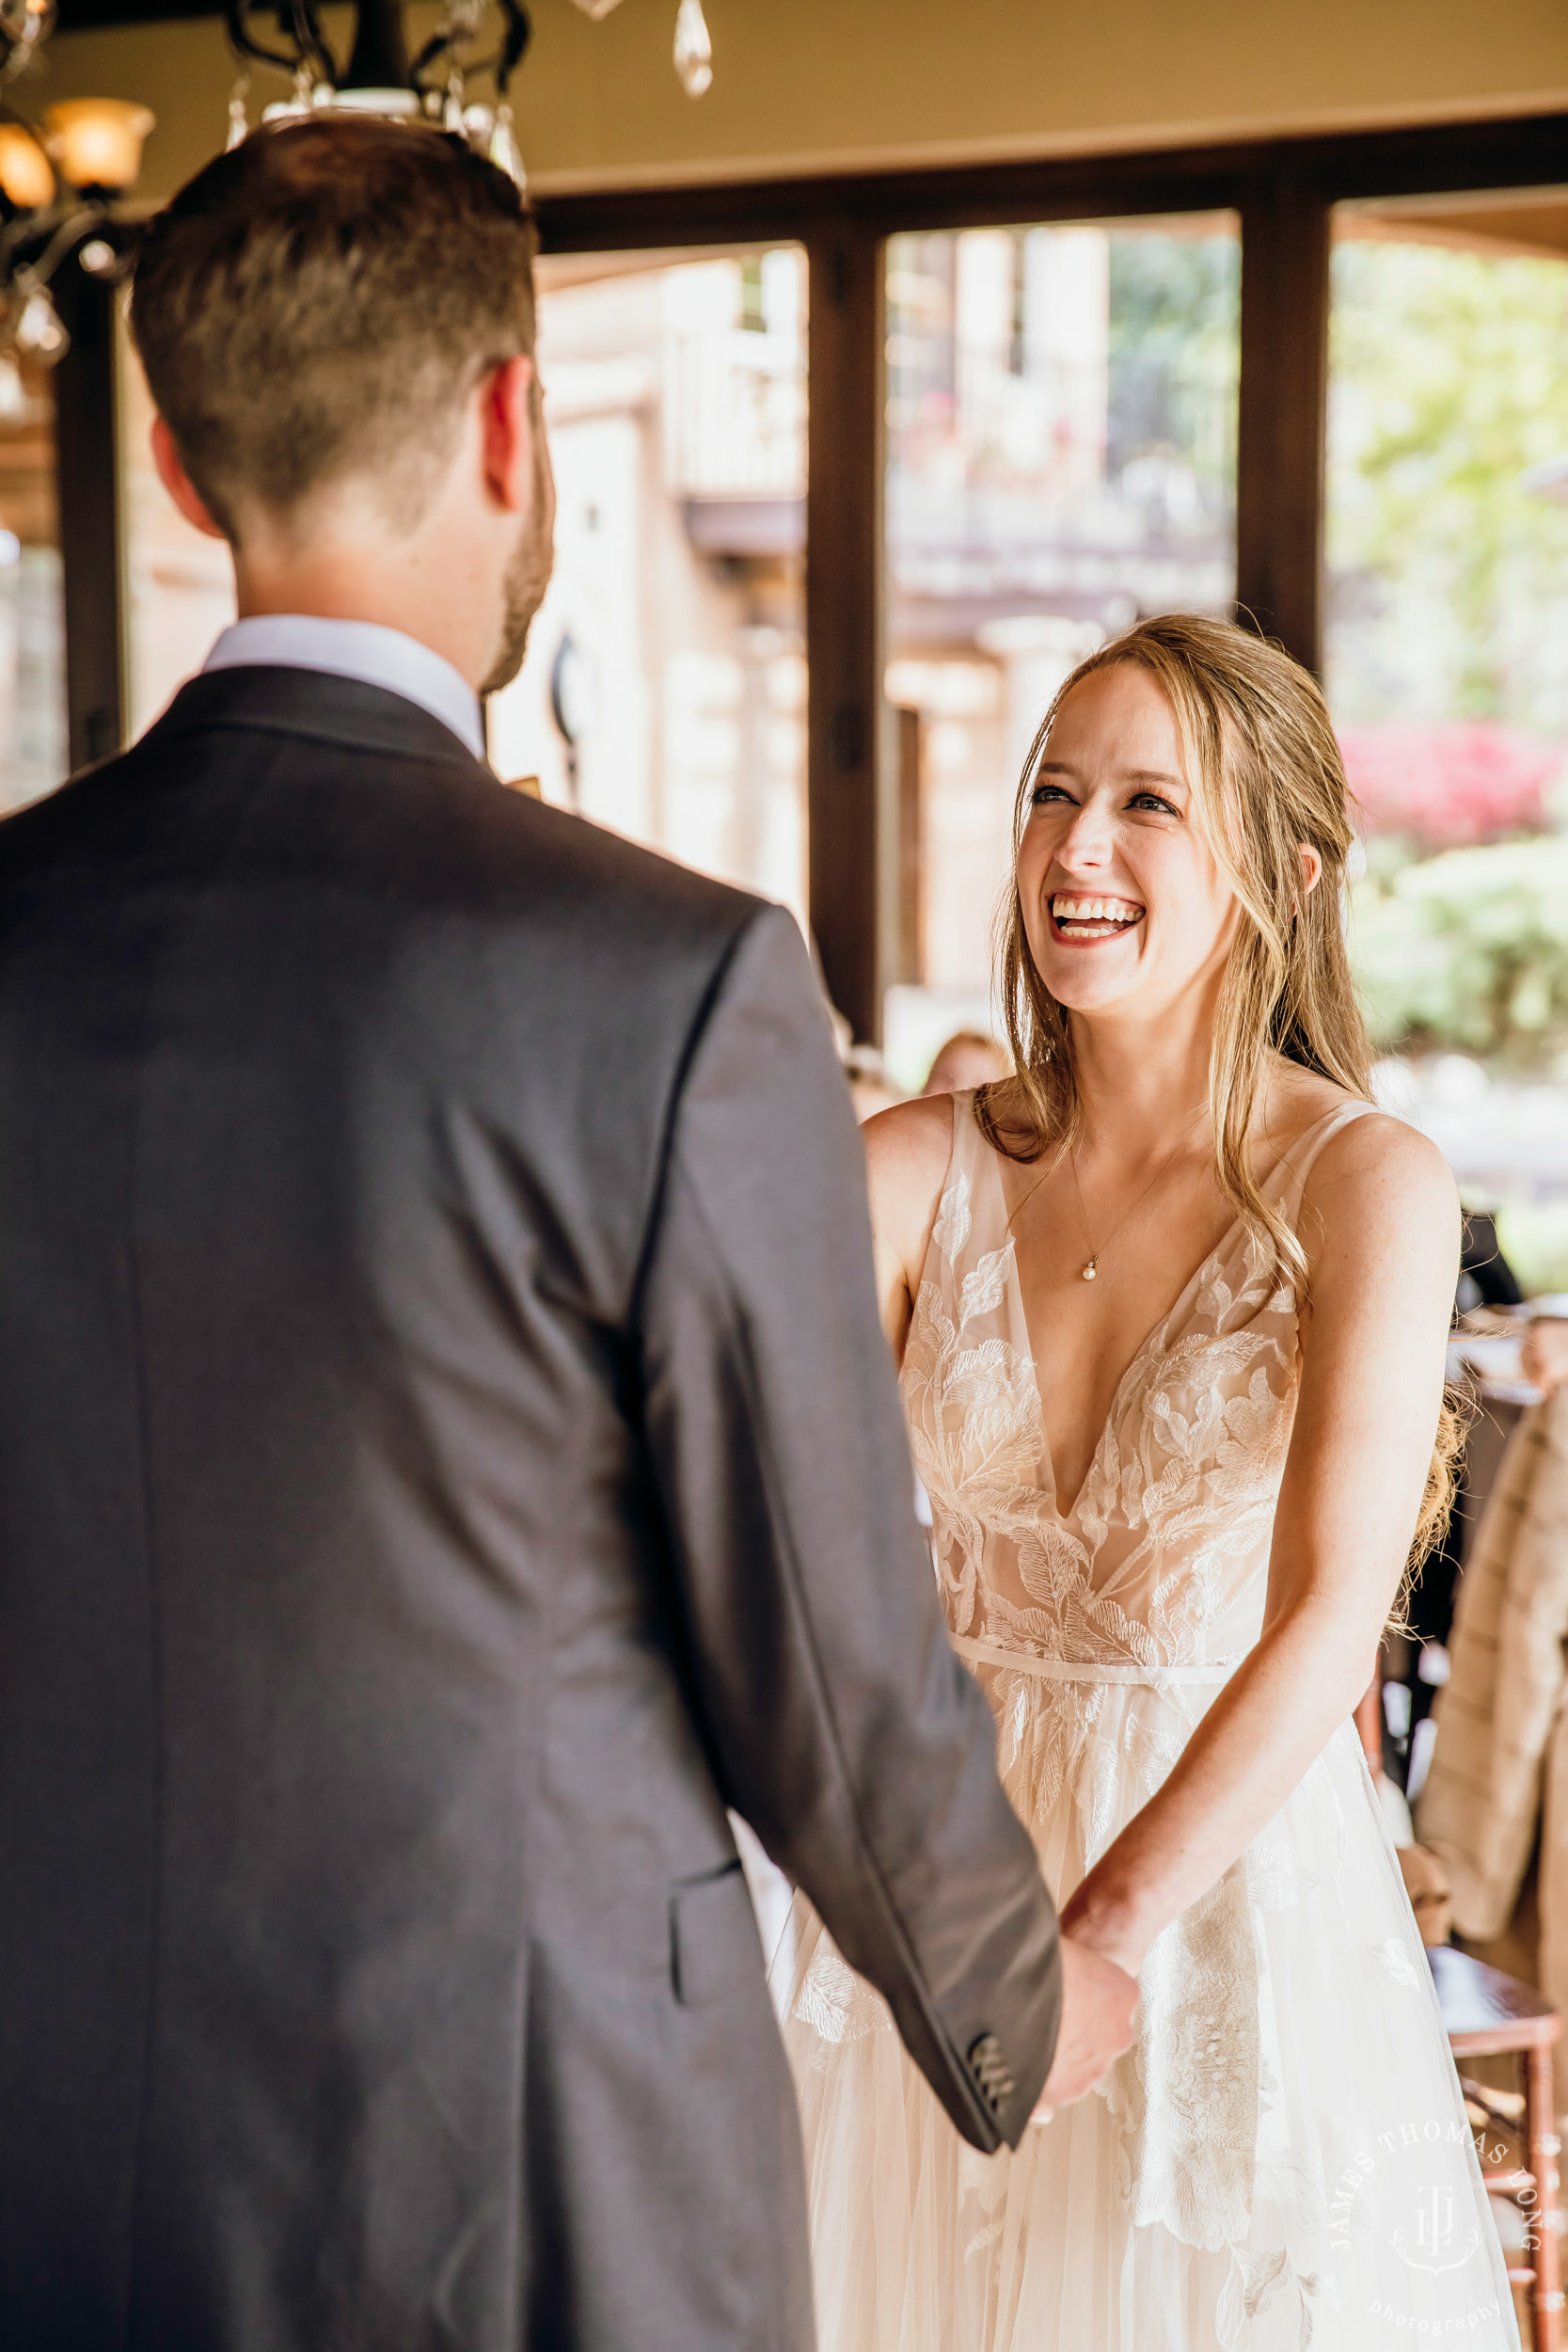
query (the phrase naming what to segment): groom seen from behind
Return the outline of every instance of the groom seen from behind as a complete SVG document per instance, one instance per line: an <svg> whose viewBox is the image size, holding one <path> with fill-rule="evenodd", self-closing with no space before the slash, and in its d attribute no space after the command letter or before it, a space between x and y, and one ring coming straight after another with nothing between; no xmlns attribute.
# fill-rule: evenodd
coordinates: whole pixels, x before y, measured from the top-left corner
<svg viewBox="0 0 1568 2352"><path fill-rule="evenodd" d="M533 364L530 227L511 183L434 132L338 119L261 134L199 174L150 231L133 301L164 479L185 514L232 546L241 619L142 741L0 829L0 2339L10 2352L403 2352L807 2346L812 2331L798 2123L725 1807L746 1815L891 2010L954 2125L980 2150L1020 2139L1037 2098L1077 2095L1128 2040L1131 1981L1059 1942L1030 1845L997 1785L988 1706L950 1653L910 1501L910 1463L874 1305L859 1145L801 943L788 916L499 787L483 762L479 691L514 675L547 573L551 491Z"/></svg>

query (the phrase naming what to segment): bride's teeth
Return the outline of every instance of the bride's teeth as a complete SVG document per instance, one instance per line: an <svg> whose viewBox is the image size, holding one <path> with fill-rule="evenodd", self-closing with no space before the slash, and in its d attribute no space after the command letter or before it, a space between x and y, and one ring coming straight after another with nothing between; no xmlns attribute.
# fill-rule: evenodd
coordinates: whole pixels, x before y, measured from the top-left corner
<svg viewBox="0 0 1568 2352"><path fill-rule="evenodd" d="M1109 923L1122 929L1135 922L1141 910L1125 901L1096 898L1078 898L1057 894L1052 900L1053 911L1058 922L1093 923Z"/></svg>

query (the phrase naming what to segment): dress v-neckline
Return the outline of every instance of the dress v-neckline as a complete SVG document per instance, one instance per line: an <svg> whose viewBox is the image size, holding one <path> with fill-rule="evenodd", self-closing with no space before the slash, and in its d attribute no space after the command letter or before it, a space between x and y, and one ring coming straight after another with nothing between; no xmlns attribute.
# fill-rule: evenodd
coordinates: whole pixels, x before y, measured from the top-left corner
<svg viewBox="0 0 1568 2352"><path fill-rule="evenodd" d="M1015 1236L1007 1231L1005 1244L1010 1296L1024 1338L1039 1425L1040 1461L1049 1487L1048 1505L1064 1528L1074 1519L1108 1440L1118 1424L1129 1382L1243 1225L1240 1216L1233 1217L1191 1274L1176 1299L1143 1337L1118 1378L1082 1480L1069 1509L1062 1510L1054 1459L1048 1433L1037 1356L1018 1266ZM1280 1152L1259 1189L1271 1187L1290 1161L1324 1127L1349 1114L1353 1118L1375 1107L1353 1100L1336 1105ZM1006 1210L997 1152L976 1127L975 1133L990 1165L990 1173L1000 1205ZM974 1118L971 1103L967 1116Z"/></svg>

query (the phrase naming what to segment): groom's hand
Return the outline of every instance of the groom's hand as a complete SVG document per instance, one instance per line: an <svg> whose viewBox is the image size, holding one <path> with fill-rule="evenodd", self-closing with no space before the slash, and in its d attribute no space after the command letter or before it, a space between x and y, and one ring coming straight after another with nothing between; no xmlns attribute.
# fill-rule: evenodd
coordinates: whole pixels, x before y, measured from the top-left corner
<svg viewBox="0 0 1568 2352"><path fill-rule="evenodd" d="M1139 1995L1138 1982L1119 1966L1065 1934L1061 1939L1062 1979L1062 2010L1054 2058L1034 2115L1036 2121L1047 2121L1053 2108L1084 2097L1132 2041L1132 2021Z"/></svg>

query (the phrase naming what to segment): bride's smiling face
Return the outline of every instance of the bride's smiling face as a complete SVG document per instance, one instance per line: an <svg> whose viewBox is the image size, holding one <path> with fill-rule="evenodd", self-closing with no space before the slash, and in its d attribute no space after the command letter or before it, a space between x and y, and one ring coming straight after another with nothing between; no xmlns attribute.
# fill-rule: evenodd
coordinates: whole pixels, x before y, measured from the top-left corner
<svg viewBox="0 0 1568 2352"><path fill-rule="evenodd" d="M1158 683L1141 667L1123 661L1092 673L1070 691L1056 713L1037 771L1017 861L1017 878L1030 955L1050 993L1069 1010L1089 1014L1117 1006L1155 1012L1221 969L1236 931L1241 907L1201 825L1171 707Z"/></svg>

